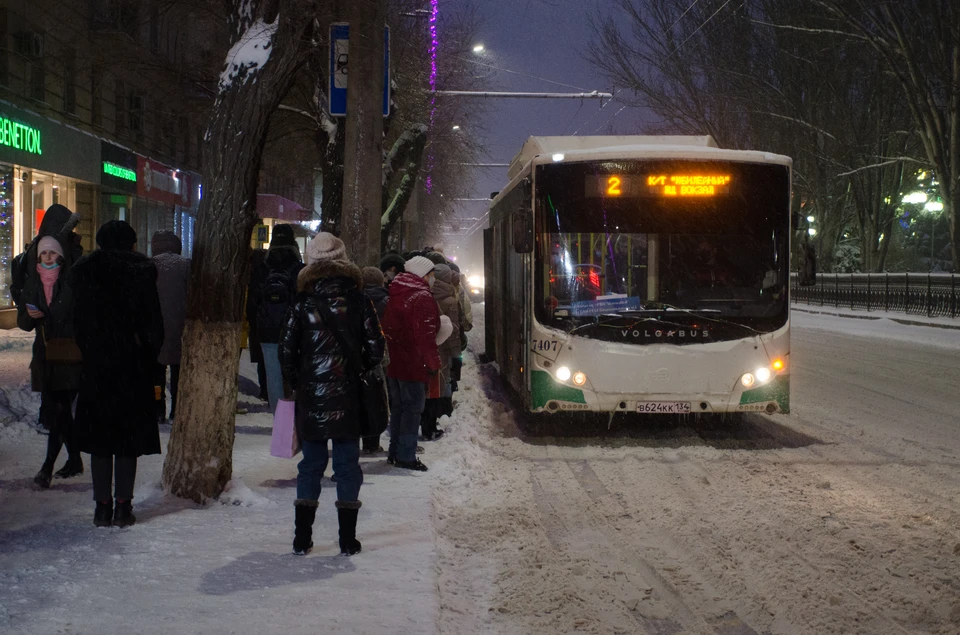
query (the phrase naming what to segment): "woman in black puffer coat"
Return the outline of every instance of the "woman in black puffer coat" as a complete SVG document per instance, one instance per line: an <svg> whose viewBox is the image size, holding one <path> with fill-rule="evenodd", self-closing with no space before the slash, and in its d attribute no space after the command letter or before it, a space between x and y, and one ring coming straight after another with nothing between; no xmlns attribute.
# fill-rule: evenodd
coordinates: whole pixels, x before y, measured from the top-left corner
<svg viewBox="0 0 960 635"><path fill-rule="evenodd" d="M359 405L360 401L359 374L379 364L384 354L385 342L373 304L362 293L363 283L360 268L347 261L342 241L331 234L321 232L307 247L308 266L298 275L296 300L287 313L280 340L279 353L284 383L296 392L296 429L301 440L303 459L298 465L294 552L302 556L312 548L312 528L321 489L321 479L328 461L327 440L332 440L333 469L337 479L337 503L341 554L352 555L360 551L361 546L355 535L358 512L361 504L357 497L364 478L359 464L360 438ZM344 346L353 348L354 355L358 355L363 368L356 368Z"/></svg>

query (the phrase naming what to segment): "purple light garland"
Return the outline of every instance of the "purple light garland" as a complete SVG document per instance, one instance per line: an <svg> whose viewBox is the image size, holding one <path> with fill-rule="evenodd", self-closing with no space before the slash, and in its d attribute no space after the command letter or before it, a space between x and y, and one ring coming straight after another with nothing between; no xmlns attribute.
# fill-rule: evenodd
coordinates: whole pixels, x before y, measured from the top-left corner
<svg viewBox="0 0 960 635"><path fill-rule="evenodd" d="M436 109L435 100L435 95L437 76L437 57L438 43L436 23L437 23L438 5L439 0L430 0L431 8L431 14L429 20L429 28L431 40L430 53L431 70L429 82L431 92L429 128L431 134L434 127ZM427 176L425 182L425 187L428 194L432 193L432 172L434 161L433 153L428 151L427 164Z"/></svg>

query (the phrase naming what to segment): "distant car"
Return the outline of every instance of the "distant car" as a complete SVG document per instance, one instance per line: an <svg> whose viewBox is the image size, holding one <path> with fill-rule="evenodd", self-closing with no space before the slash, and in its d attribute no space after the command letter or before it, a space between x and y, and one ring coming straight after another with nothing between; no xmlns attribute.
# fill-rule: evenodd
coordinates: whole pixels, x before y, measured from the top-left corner
<svg viewBox="0 0 960 635"><path fill-rule="evenodd" d="M471 275L467 279L466 291L471 302L484 302L484 277L480 275Z"/></svg>

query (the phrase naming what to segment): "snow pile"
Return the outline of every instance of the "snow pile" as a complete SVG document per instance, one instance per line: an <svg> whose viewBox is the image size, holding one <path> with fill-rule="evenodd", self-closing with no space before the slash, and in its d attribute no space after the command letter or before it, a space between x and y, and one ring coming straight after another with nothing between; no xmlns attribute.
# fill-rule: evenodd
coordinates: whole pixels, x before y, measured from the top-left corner
<svg viewBox="0 0 960 635"><path fill-rule="evenodd" d="M259 19L247 29L229 51L226 60L226 67L220 76L219 87L221 92L228 90L234 81L238 79L241 83L254 76L256 69L263 68L270 58L272 40L279 24L279 15L273 22L268 24Z"/></svg>
<svg viewBox="0 0 960 635"><path fill-rule="evenodd" d="M223 492L218 499L221 504L243 507L265 507L276 506L277 503L253 491L245 484L241 478L235 478L227 483Z"/></svg>

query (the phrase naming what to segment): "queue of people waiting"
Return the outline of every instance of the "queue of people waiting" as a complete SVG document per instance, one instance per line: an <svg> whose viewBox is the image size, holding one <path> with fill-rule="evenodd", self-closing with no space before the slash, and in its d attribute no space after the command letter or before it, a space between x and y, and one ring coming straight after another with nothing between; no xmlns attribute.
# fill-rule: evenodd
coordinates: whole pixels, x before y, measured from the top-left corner
<svg viewBox="0 0 960 635"><path fill-rule="evenodd" d="M360 424L360 374L373 373L386 385L389 402L389 446L386 460L397 468L425 472L417 440L440 439L439 418L450 415L473 315L456 266L437 249L386 254L378 265L361 268L348 260L343 242L330 232L319 233L308 242L304 262L290 225L276 225L268 250L253 250L246 305L251 361L257 365L260 394L274 412L281 398L295 401L295 424L304 456L298 465L293 551L301 555L309 553L323 474L331 455L336 481L340 552L350 556L362 550L356 532L363 475L358 458L383 452L379 435L363 436ZM41 393L40 422L49 433L46 457L33 482L48 489L54 478L73 478L84 472L82 453L90 454L97 526L130 526L136 522L132 507L138 456L161 453L159 426L167 417L165 394L169 368L170 418L175 417L190 260L182 258L180 239L171 232L158 232L152 237L153 259L135 251L138 235L125 221L108 221L96 233L97 250L85 256L72 231L80 217L59 204L49 207L36 237L13 262L11 293L18 308L18 327L36 333L30 369L33 390ZM55 463L63 446L67 447L67 462L54 473Z"/></svg>

